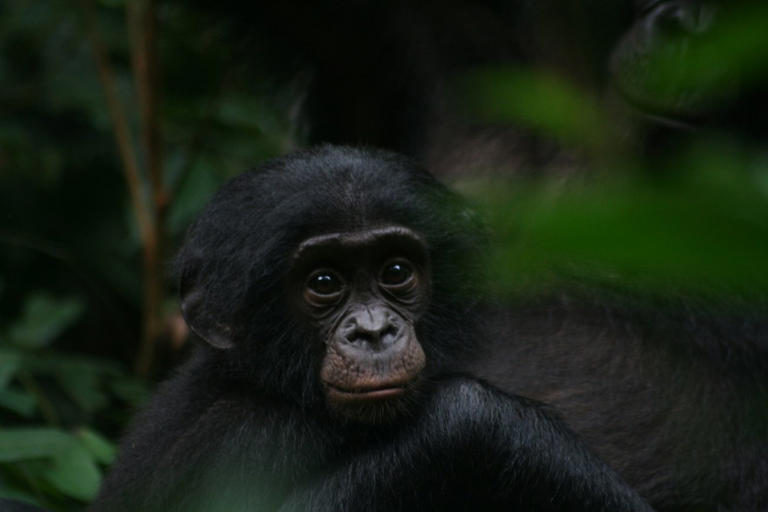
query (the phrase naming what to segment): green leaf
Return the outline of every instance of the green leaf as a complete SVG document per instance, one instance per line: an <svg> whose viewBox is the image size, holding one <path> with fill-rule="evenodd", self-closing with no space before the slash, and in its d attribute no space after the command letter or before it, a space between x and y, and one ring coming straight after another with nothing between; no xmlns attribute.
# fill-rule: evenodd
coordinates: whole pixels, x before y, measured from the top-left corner
<svg viewBox="0 0 768 512"><path fill-rule="evenodd" d="M490 67L475 70L465 74L457 84L471 114L491 122L516 122L547 135L560 138L567 142L576 142L591 145L605 139L608 135L604 128L607 124L597 99L560 77L541 71L518 68L496 68Z"/></svg>
<svg viewBox="0 0 768 512"><path fill-rule="evenodd" d="M35 292L27 297L21 316L9 329L8 336L11 342L18 346L29 348L35 348L47 345L51 342L78 319L84 310L84 304L77 298L56 298L45 292Z"/></svg>
<svg viewBox="0 0 768 512"><path fill-rule="evenodd" d="M768 275L764 271L768 255L768 200L757 179L744 169L761 169L760 162L746 157L747 152L721 147L710 141L707 148L695 145L688 156L681 155L666 168L660 166L659 172L666 172L664 180L626 175L564 186L554 181L497 183L482 188L476 196L485 203L495 239L499 242L490 253L495 285L503 293L540 281L547 286L550 279L587 277L617 281L657 291L682 290L698 295L763 294L768 288Z"/></svg>
<svg viewBox="0 0 768 512"><path fill-rule="evenodd" d="M116 453L116 449L114 444L96 432L86 427L78 430L76 435L83 445L93 456L98 462L107 465L113 461Z"/></svg>
<svg viewBox="0 0 768 512"><path fill-rule="evenodd" d="M95 497L101 482L101 473L91 453L81 444L75 444L55 456L53 467L45 475L45 480L65 495L84 501L89 501Z"/></svg>
<svg viewBox="0 0 768 512"><path fill-rule="evenodd" d="M20 491L14 488L6 487L0 481L0 498L5 499L10 499L22 502L23 503L41 507L44 505L35 498L32 494Z"/></svg>
<svg viewBox="0 0 768 512"><path fill-rule="evenodd" d="M31 417L36 410L37 401L34 396L10 389L0 389L0 407L10 410L24 417Z"/></svg>
<svg viewBox="0 0 768 512"><path fill-rule="evenodd" d="M142 383L134 379L127 378L111 380L111 388L113 393L126 402L133 405L140 405L148 400L149 392L146 386Z"/></svg>
<svg viewBox="0 0 768 512"><path fill-rule="evenodd" d="M52 457L66 450L78 442L73 436L61 430L53 428L23 428L21 429L0 429L0 462L11 462L40 457Z"/></svg>
<svg viewBox="0 0 768 512"><path fill-rule="evenodd" d="M180 233L187 227L193 218L203 207L221 184L214 171L214 166L206 161L199 159L182 182L170 207L168 218L169 229L173 233Z"/></svg>
<svg viewBox="0 0 768 512"><path fill-rule="evenodd" d="M4 389L15 375L21 364L21 355L17 352L2 350L0 350L0 390Z"/></svg>
<svg viewBox="0 0 768 512"><path fill-rule="evenodd" d="M98 373L94 371L83 371L86 369L68 368L62 368L57 372L57 380L64 392L80 407L87 413L92 413L104 407L108 404L108 399L106 395L100 388L101 385Z"/></svg>

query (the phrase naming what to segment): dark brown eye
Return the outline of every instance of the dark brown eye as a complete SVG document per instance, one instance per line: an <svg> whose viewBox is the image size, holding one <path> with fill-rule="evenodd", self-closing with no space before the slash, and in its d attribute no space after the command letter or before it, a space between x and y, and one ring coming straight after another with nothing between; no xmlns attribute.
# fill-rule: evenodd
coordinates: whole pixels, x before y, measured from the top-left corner
<svg viewBox="0 0 768 512"><path fill-rule="evenodd" d="M399 261L388 262L382 269L380 276L380 282L386 286L401 286L409 283L413 278L414 273L410 264L401 260Z"/></svg>
<svg viewBox="0 0 768 512"><path fill-rule="evenodd" d="M322 296L334 296L342 291L343 287L343 282L335 273L329 270L320 270L312 273L309 278L306 285L308 291L315 295Z"/></svg>
<svg viewBox="0 0 768 512"><path fill-rule="evenodd" d="M336 304L342 297L345 286L343 279L333 271L329 269L318 269L311 273L306 281L303 293L304 300L311 305L318 307L326 307Z"/></svg>

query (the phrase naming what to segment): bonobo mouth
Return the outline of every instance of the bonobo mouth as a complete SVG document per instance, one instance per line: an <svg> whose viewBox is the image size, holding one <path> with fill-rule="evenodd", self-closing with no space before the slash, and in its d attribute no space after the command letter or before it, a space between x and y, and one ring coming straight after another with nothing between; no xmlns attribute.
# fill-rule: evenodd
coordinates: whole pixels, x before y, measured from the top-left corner
<svg viewBox="0 0 768 512"><path fill-rule="evenodd" d="M406 385L399 383L389 383L386 384L347 389L343 389L329 384L326 385L329 397L338 402L345 401L355 401L376 400L393 398L403 394L407 391Z"/></svg>

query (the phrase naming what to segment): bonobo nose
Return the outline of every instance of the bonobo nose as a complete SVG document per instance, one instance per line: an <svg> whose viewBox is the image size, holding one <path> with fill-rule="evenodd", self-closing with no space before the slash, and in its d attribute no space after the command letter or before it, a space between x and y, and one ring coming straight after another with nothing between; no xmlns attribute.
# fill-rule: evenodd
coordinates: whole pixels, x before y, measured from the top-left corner
<svg viewBox="0 0 768 512"><path fill-rule="evenodd" d="M384 306L370 306L350 313L344 320L341 327L343 339L349 344L360 345L366 345L370 348L385 349L393 345L402 337L403 327L403 321L395 312Z"/></svg>

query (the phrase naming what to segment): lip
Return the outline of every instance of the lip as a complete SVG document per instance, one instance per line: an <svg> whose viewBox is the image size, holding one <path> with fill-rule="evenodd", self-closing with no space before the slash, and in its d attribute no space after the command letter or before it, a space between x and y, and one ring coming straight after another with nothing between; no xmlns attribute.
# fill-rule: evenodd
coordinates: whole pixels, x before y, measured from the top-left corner
<svg viewBox="0 0 768 512"><path fill-rule="evenodd" d="M379 400L384 399L393 398L406 392L405 386L391 385L378 386L374 388L369 388L350 390L345 390L329 385L327 386L328 392L335 400L350 401Z"/></svg>

